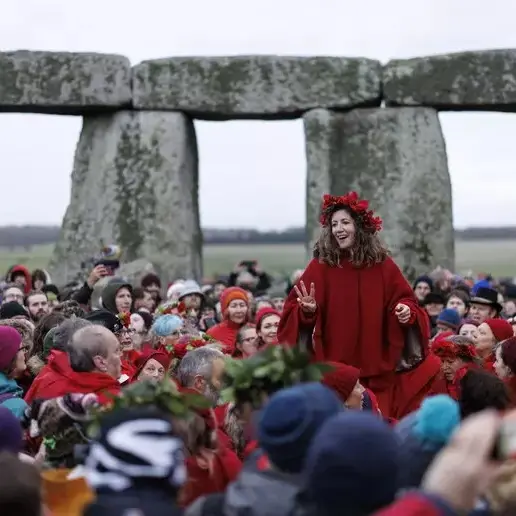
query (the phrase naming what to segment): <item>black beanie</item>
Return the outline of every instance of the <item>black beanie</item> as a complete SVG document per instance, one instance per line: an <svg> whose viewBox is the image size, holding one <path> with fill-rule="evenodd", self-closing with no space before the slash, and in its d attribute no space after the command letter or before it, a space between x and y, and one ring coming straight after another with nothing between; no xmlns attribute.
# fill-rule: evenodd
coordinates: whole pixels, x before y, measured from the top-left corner
<svg viewBox="0 0 516 516"><path fill-rule="evenodd" d="M21 304L16 301L10 301L0 306L0 319L8 319L22 316L28 318L30 317L27 311Z"/></svg>

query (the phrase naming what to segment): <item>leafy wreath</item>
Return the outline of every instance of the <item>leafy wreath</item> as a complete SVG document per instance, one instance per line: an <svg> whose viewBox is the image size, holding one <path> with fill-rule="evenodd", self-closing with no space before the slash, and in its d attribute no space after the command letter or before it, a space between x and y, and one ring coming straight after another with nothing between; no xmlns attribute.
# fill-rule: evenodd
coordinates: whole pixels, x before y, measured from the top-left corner
<svg viewBox="0 0 516 516"><path fill-rule="evenodd" d="M325 373L333 369L330 365L323 363L313 363L309 353L298 348L284 345L277 345L268 347L260 351L255 355L247 359L240 359L226 358L225 383L226 387L221 393L222 401L227 402L234 402L238 404L249 402L255 410L262 406L264 397L286 387L305 382L315 382L320 381Z"/></svg>

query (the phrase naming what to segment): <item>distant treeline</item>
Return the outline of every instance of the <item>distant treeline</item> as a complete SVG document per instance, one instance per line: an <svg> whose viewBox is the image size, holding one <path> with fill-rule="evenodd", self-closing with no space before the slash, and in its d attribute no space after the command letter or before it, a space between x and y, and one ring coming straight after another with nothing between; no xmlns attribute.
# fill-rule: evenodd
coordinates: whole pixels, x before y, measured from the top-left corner
<svg viewBox="0 0 516 516"><path fill-rule="evenodd" d="M305 232L303 227L286 229L282 231L263 231L244 229L204 229L204 244L271 244L300 243L304 242ZM45 244L51 244L57 241L59 233L59 226L2 226L0 230L0 247L7 248L29 248L36 245ZM509 227L471 228L456 231L456 238L463 240L473 240L516 239L516 226Z"/></svg>

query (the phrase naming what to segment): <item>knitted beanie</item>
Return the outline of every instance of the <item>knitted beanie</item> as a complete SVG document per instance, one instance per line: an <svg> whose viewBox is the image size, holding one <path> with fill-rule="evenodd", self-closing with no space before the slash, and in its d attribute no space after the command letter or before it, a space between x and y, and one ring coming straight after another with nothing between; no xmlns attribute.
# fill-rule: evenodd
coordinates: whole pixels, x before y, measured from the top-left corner
<svg viewBox="0 0 516 516"><path fill-rule="evenodd" d="M429 287L431 291L433 288L433 281L429 276L425 275L422 275L417 278L416 279L413 284L413 289L414 289L421 283L426 283Z"/></svg>
<svg viewBox="0 0 516 516"><path fill-rule="evenodd" d="M326 373L321 381L321 383L333 390L339 397L343 404L345 403L351 394L359 378L360 372L357 368L345 364L334 362L329 362L327 364L333 368L330 372Z"/></svg>
<svg viewBox="0 0 516 516"><path fill-rule="evenodd" d="M8 319L16 317L24 317L28 318L28 313L22 305L16 301L11 301L6 303L5 303L0 306L0 319Z"/></svg>
<svg viewBox="0 0 516 516"><path fill-rule="evenodd" d="M446 308L440 313L437 319L437 323L445 326L453 330L457 330L461 322L461 318L459 314L455 309L451 308Z"/></svg>
<svg viewBox="0 0 516 516"><path fill-rule="evenodd" d="M11 410L3 406L0 406L0 451L4 451L16 454L22 451L23 445L23 431L19 419L15 416Z"/></svg>
<svg viewBox="0 0 516 516"><path fill-rule="evenodd" d="M460 411L458 403L447 395L437 395L426 399L422 404L419 410L402 419L395 427L395 431L401 442L400 457L401 465L399 473L399 488L415 488L419 486L426 471L438 452L447 444L453 433L460 424Z"/></svg>
<svg viewBox="0 0 516 516"><path fill-rule="evenodd" d="M167 314L158 316L151 327L153 334L159 337L166 337L173 334L179 330L183 327L184 323L183 319L177 315L173 314Z"/></svg>
<svg viewBox="0 0 516 516"><path fill-rule="evenodd" d="M7 371L20 349L22 342L22 338L18 331L11 327L7 326L0 326L0 371Z"/></svg>
<svg viewBox="0 0 516 516"><path fill-rule="evenodd" d="M511 324L507 320L503 319L495 318L497 319L488 319L483 322L488 325L492 332L497 342L499 342L508 339L514 335L513 329Z"/></svg>
<svg viewBox="0 0 516 516"><path fill-rule="evenodd" d="M261 413L258 425L258 442L267 455L271 463L283 472L298 473L302 470L309 447L316 433L327 419L343 410L343 406L336 394L322 384L313 382L299 385L278 391L271 398Z"/></svg>
<svg viewBox="0 0 516 516"><path fill-rule="evenodd" d="M245 290L239 287L229 287L222 292L220 299L221 305L221 310L223 314L226 311L230 303L235 300L241 300L248 304L249 304L249 299L248 295Z"/></svg>
<svg viewBox="0 0 516 516"><path fill-rule="evenodd" d="M161 351L150 348L143 352L135 361L135 365L136 369L132 377L135 381L139 375L142 371L149 360L154 359L163 366L165 370L168 370L171 361L169 355Z"/></svg>
<svg viewBox="0 0 516 516"><path fill-rule="evenodd" d="M261 326L262 321L268 316L272 315L276 315L281 318L281 314L278 311L273 308L269 307L264 307L257 312L255 318L255 324L257 329L259 330Z"/></svg>
<svg viewBox="0 0 516 516"><path fill-rule="evenodd" d="M380 418L368 412L348 410L327 420L315 437L307 457L304 472L304 489L309 500L319 512L332 514L340 508L342 514L371 514L391 503L396 495L399 470L399 440L390 426Z"/></svg>
<svg viewBox="0 0 516 516"><path fill-rule="evenodd" d="M516 335L505 340L501 344L501 357L504 363L510 370L516 376Z"/></svg>

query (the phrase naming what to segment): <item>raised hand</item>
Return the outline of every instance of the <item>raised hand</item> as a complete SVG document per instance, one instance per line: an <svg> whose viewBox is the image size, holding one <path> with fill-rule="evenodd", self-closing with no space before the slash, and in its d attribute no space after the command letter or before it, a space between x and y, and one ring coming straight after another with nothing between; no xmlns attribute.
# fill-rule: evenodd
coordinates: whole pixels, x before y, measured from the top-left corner
<svg viewBox="0 0 516 516"><path fill-rule="evenodd" d="M293 287L297 296L297 300L302 310L307 313L315 313L317 306L315 298L315 287L313 283L311 283L310 288L310 292L308 292L305 285L303 281L300 281L299 288L296 286Z"/></svg>

